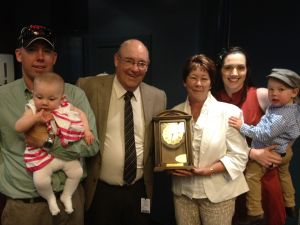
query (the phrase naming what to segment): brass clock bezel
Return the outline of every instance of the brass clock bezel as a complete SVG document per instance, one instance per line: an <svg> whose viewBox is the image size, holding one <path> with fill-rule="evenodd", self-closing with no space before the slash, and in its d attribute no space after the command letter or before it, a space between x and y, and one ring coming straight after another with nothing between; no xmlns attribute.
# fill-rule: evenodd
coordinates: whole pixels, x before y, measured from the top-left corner
<svg viewBox="0 0 300 225"><path fill-rule="evenodd" d="M172 121L162 122L160 123L161 129L161 135L162 143L166 146L171 149L175 149L180 146L184 142L185 138L185 131L186 133L185 126L185 120L181 120L183 121L175 121L177 122ZM184 130L183 134L182 132L180 133L178 132L179 137L175 138L176 143L170 143L165 137L164 132L168 132L165 130L169 127L167 126L172 126L174 125L178 126L182 125L184 126ZM179 139L177 142L176 139L179 138ZM171 139L173 140L172 136ZM163 126L166 125L165 127ZM171 127L170 129L172 129Z"/></svg>

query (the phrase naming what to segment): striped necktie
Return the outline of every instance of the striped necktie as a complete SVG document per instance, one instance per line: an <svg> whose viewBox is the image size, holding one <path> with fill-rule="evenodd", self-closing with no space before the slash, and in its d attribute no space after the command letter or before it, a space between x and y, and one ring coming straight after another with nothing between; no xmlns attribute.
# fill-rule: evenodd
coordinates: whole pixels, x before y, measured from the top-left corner
<svg viewBox="0 0 300 225"><path fill-rule="evenodd" d="M131 184L136 177L136 169L137 165L135 141L134 132L134 128L133 113L132 109L131 100L133 93L128 91L124 96L125 103L124 114L124 126L125 148L125 153L124 172L123 177L124 181L127 185Z"/></svg>

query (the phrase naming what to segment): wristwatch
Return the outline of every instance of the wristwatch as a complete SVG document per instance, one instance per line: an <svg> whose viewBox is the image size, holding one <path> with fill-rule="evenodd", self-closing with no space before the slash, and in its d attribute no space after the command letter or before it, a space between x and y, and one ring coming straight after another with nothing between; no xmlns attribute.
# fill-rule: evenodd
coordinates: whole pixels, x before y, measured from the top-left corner
<svg viewBox="0 0 300 225"><path fill-rule="evenodd" d="M210 167L210 176L214 175L215 173L215 171L213 167Z"/></svg>
<svg viewBox="0 0 300 225"><path fill-rule="evenodd" d="M53 132L49 132L48 136L43 145L43 148L49 149L53 146L55 138L55 134Z"/></svg>

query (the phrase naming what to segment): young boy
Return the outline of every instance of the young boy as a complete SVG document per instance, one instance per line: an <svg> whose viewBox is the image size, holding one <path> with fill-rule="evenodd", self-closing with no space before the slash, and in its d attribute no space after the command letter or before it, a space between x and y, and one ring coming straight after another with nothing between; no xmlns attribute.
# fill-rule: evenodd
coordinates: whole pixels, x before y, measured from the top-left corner
<svg viewBox="0 0 300 225"><path fill-rule="evenodd" d="M274 150L283 157L285 158L287 145L292 145L295 140L300 134L300 106L297 101L300 85L300 76L291 70L283 69L273 69L271 74L267 76L268 78L268 97L271 104L268 108L265 115L261 119L259 123L255 126L251 126L244 124L242 120L233 116L229 120L229 125L237 129L242 133L252 139L251 147L256 148L260 148L275 144L278 147ZM246 196L246 203L249 216L261 216L262 209L261 202L261 185L260 181L265 171L256 163L248 162L252 165L248 167L247 166L246 177L250 190ZM279 165L280 178L284 194L286 207L289 209L294 208L295 204L294 195L294 190L288 169L288 165Z"/></svg>
<svg viewBox="0 0 300 225"><path fill-rule="evenodd" d="M27 132L37 123L46 123L49 134L53 134L53 142L56 134L60 139L62 146L67 146L69 143L80 140L83 136L87 144L92 144L94 137L90 130L86 116L83 112L69 103L64 95L64 81L58 74L52 73L45 73L35 78L33 86L33 97L26 106L25 112L21 118L16 121L15 128L17 132ZM62 169L67 176L67 178L63 192L60 198L65 207L65 211L69 214L73 212L72 200L72 196L78 185L82 176L83 171L79 160L75 160L67 161L55 158L47 151L49 146L45 146L42 148L35 148L31 146L27 146L25 151L24 158L27 170L33 173L33 180L37 190L40 195L47 200L51 214L56 216L60 211L54 193L51 186L51 177L52 173Z"/></svg>

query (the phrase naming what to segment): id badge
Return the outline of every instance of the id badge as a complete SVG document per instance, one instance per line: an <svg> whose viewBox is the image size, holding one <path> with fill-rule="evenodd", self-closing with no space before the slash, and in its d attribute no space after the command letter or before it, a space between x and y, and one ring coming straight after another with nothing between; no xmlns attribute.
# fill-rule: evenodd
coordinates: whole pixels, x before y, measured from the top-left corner
<svg viewBox="0 0 300 225"><path fill-rule="evenodd" d="M141 198L141 211L142 213L146 213L150 214L150 199L148 198Z"/></svg>

